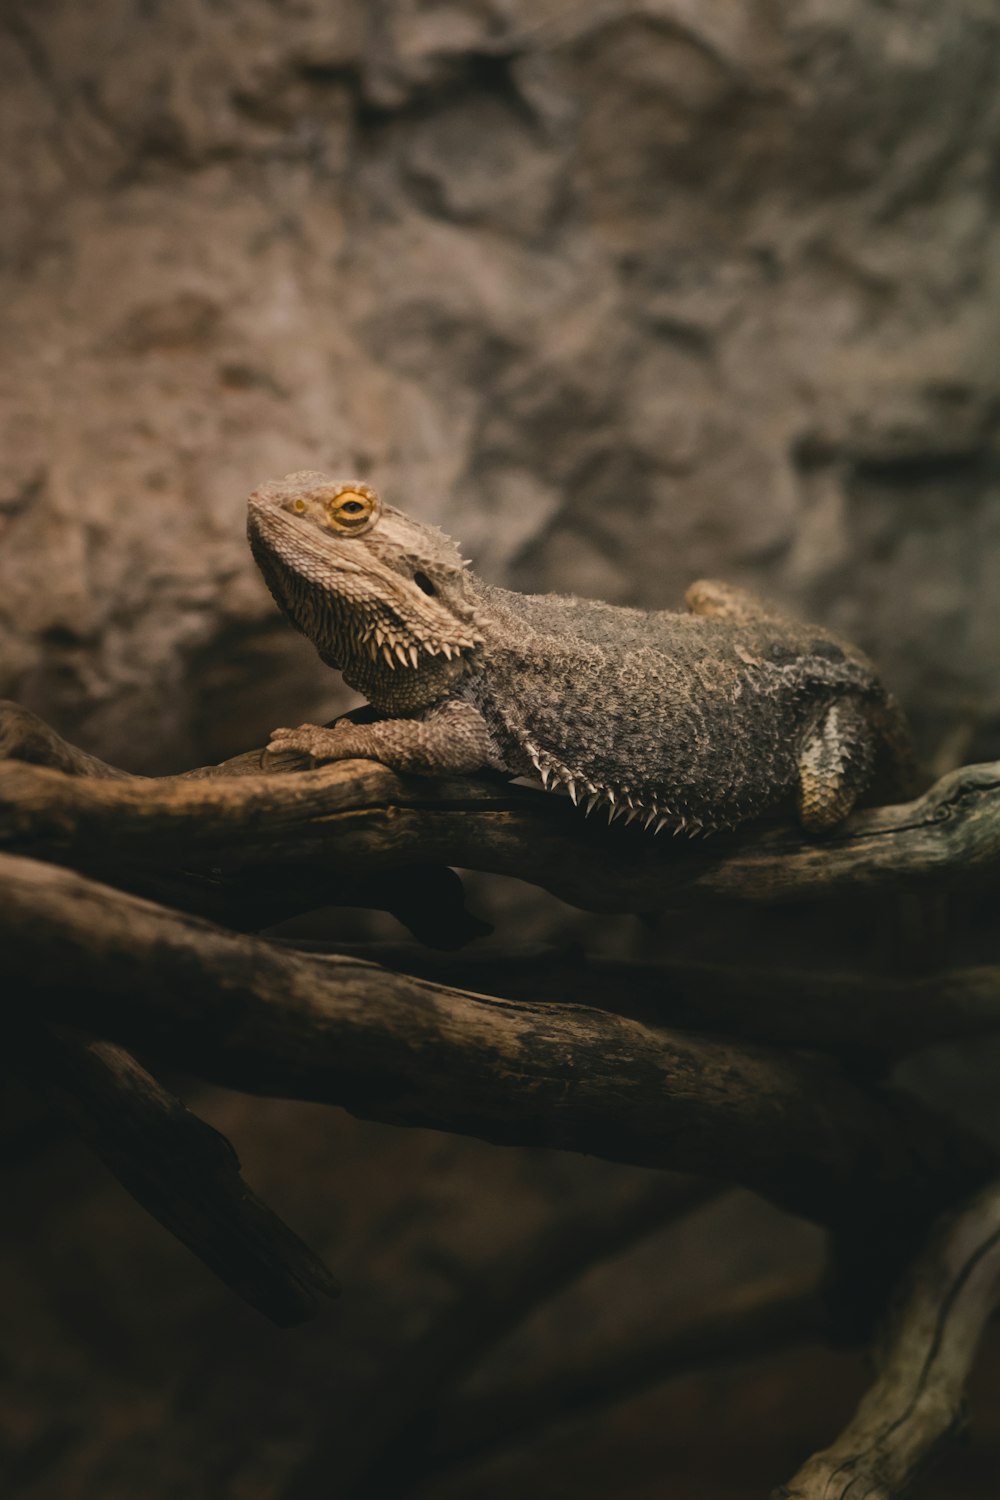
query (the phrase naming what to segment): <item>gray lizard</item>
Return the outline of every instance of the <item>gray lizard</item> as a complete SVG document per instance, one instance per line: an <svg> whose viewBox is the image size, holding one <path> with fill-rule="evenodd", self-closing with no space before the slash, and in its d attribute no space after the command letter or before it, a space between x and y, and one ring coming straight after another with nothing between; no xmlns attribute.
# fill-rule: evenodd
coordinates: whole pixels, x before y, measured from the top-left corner
<svg viewBox="0 0 1000 1500"><path fill-rule="evenodd" d="M637 610L574 597L522 595L486 584L471 573L451 538L387 505L365 483L338 483L320 472L304 471L261 485L248 500L252 552L274 597L291 622L379 713L379 721L275 730L267 750L305 754L315 762L368 757L401 771L431 775L492 769L540 778L547 790L563 788L589 811L600 805L657 831L709 832L796 810L806 830L821 831L842 820L861 797L906 795L912 780L908 731L902 714L862 652L822 629L794 622L742 591L717 582L695 582L685 595L688 613Z"/></svg>

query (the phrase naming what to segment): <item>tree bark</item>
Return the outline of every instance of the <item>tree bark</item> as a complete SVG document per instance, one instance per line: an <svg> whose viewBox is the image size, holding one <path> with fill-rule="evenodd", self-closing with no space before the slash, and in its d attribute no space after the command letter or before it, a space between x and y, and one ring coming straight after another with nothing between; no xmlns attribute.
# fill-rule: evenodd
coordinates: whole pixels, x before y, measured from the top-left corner
<svg viewBox="0 0 1000 1500"><path fill-rule="evenodd" d="M826 1052L874 1068L933 1046L970 1040L1000 1032L1000 965L987 964L900 977L849 970L764 968L743 963L712 963L666 958L653 964L586 958L576 951L530 948L472 956L431 953L412 944L359 944L351 949L353 956L434 982L521 1001L539 997L608 1010L656 1025ZM344 950L318 940L291 941L296 950L330 953Z"/></svg>
<svg viewBox="0 0 1000 1500"><path fill-rule="evenodd" d="M0 970L9 981L10 1029L39 1087L60 1102L132 1192L250 1301L288 1322L333 1287L326 1269L245 1190L229 1146L189 1115L122 1048L246 1091L338 1104L367 1119L471 1134L498 1144L549 1146L737 1182L831 1229L851 1331L863 1326L934 1217L999 1174L1000 1160L984 1141L871 1076L878 1067L918 1046L987 1034L1000 1026L1000 971L992 965L906 980L675 962L661 967L415 959L409 974L347 954L311 954L235 931L334 900L387 906L433 943L459 943L473 931L448 864L523 877L590 911L642 911L691 901L769 903L877 892L959 890L1000 867L1000 763L962 768L910 804L861 812L821 841L774 829L688 845L589 823L563 799L489 779L431 783L361 761L291 774L267 774L259 751L179 777L133 779L74 749L29 714L0 709L0 886ZM809 1462L783 1494L798 1500L892 1496L954 1421L979 1329L997 1297L998 1189L991 1188L920 1261L878 1381L838 1444ZM63 1039L40 1044L15 1003L22 990ZM465 1328L433 1346L449 1369L466 1357ZM420 1380L400 1385L401 1432L420 1404ZM788 1326L781 1307L762 1316L765 1337Z"/></svg>
<svg viewBox="0 0 1000 1500"><path fill-rule="evenodd" d="M851 1421L831 1447L811 1457L788 1484L775 1491L775 1500L891 1500L903 1492L933 1449L962 1423L965 1387L983 1329L1000 1301L1000 1184L993 1183L938 1231L915 1265L887 1331L878 1360L878 1375Z"/></svg>
<svg viewBox="0 0 1000 1500"><path fill-rule="evenodd" d="M725 1177L752 1187L787 1209L841 1230L863 1223L874 1245L876 1224L899 1241L941 1207L981 1184L996 1167L988 1146L901 1093L859 1086L826 1060L665 1030L613 1013L568 1004L504 1001L437 986L353 959L304 956L141 900L52 865L0 855L0 935L7 972L32 984L50 1015L128 1044L138 1043L204 1077L256 1092L338 1103L364 1118L468 1133L501 1144L541 1145L588 1152L613 1160Z"/></svg>
<svg viewBox="0 0 1000 1500"><path fill-rule="evenodd" d="M63 1027L49 1032L13 1017L12 1066L68 1121L133 1196L240 1297L282 1327L311 1318L340 1289L325 1265L245 1184L233 1145L173 1097L120 1045L88 1038Z"/></svg>
<svg viewBox="0 0 1000 1500"><path fill-rule="evenodd" d="M113 848L121 867L243 870L254 866L316 868L324 877L356 880L416 862L450 865L524 878L587 910L645 912L676 901L726 898L765 903L900 889L938 889L995 871L1000 863L1000 762L954 771L913 803L862 811L819 841L786 829L683 842L587 818L564 797L482 779L444 782L402 777L371 762L346 762L294 773L162 777L153 781L101 779L11 760L0 763L0 842L9 849L86 868Z"/></svg>

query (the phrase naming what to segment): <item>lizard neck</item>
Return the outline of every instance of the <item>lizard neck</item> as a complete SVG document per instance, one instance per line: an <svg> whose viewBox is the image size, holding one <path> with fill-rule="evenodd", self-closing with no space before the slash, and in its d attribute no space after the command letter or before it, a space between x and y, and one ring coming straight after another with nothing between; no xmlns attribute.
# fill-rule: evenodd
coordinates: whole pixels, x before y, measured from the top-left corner
<svg viewBox="0 0 1000 1500"><path fill-rule="evenodd" d="M419 660L417 668L401 663L391 668L383 656L374 657L364 648L339 660L325 652L319 653L328 665L340 669L347 684L366 697L373 706L386 715L405 715L452 697L473 668L478 651L465 651L450 660L440 655Z"/></svg>
<svg viewBox="0 0 1000 1500"><path fill-rule="evenodd" d="M396 649L379 649L377 641L383 637L377 633L383 619L375 602L371 608L338 599L331 602L322 632L310 633L323 660L343 673L345 681L385 715L405 715L441 702L456 695L463 682L480 668L483 646L453 645L434 651L423 649L415 640L399 641ZM479 635L479 591L476 580L468 579L469 594L474 598L476 631ZM462 632L468 638L468 626Z"/></svg>

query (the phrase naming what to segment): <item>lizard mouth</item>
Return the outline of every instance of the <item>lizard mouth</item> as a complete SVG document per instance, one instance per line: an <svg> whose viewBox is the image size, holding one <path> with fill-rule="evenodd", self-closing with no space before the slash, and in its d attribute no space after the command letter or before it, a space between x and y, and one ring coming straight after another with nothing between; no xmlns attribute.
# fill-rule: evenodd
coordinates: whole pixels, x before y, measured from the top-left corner
<svg viewBox="0 0 1000 1500"><path fill-rule="evenodd" d="M352 539L340 539L318 531L307 521L252 498L248 510L248 533L252 552L275 600L296 626L330 655L340 655L349 638L373 660L395 670L417 670L434 657L456 663L483 643L480 635L448 606L421 571L401 571Z"/></svg>
<svg viewBox="0 0 1000 1500"><path fill-rule="evenodd" d="M475 648L479 642L471 637L461 641L431 636L415 637L411 623L380 613L362 629L360 638L374 661L383 661L390 669L415 670L432 658L441 657L448 661L456 661Z"/></svg>

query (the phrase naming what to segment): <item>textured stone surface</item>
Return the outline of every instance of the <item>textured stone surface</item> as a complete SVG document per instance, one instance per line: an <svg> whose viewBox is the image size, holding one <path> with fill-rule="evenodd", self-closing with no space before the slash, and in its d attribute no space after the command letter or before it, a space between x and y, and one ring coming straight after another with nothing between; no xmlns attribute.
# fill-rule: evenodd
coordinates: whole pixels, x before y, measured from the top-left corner
<svg viewBox="0 0 1000 1500"><path fill-rule="evenodd" d="M1000 498L996 450L1000 384L994 329L1000 294L995 158L1000 138L1000 18L988 0L791 2L486 0L470 4L94 0L9 0L0 19L0 111L5 139L0 278L4 356L0 378L0 692L20 697L90 747L135 768L160 769L223 755L261 737L275 721L331 714L342 700L333 679L278 619L253 573L243 537L243 497L261 477L309 466L365 477L421 516L439 518L494 580L663 606L704 571L752 585L859 638L903 694L930 749L952 730L960 755L1000 754Z"/></svg>

